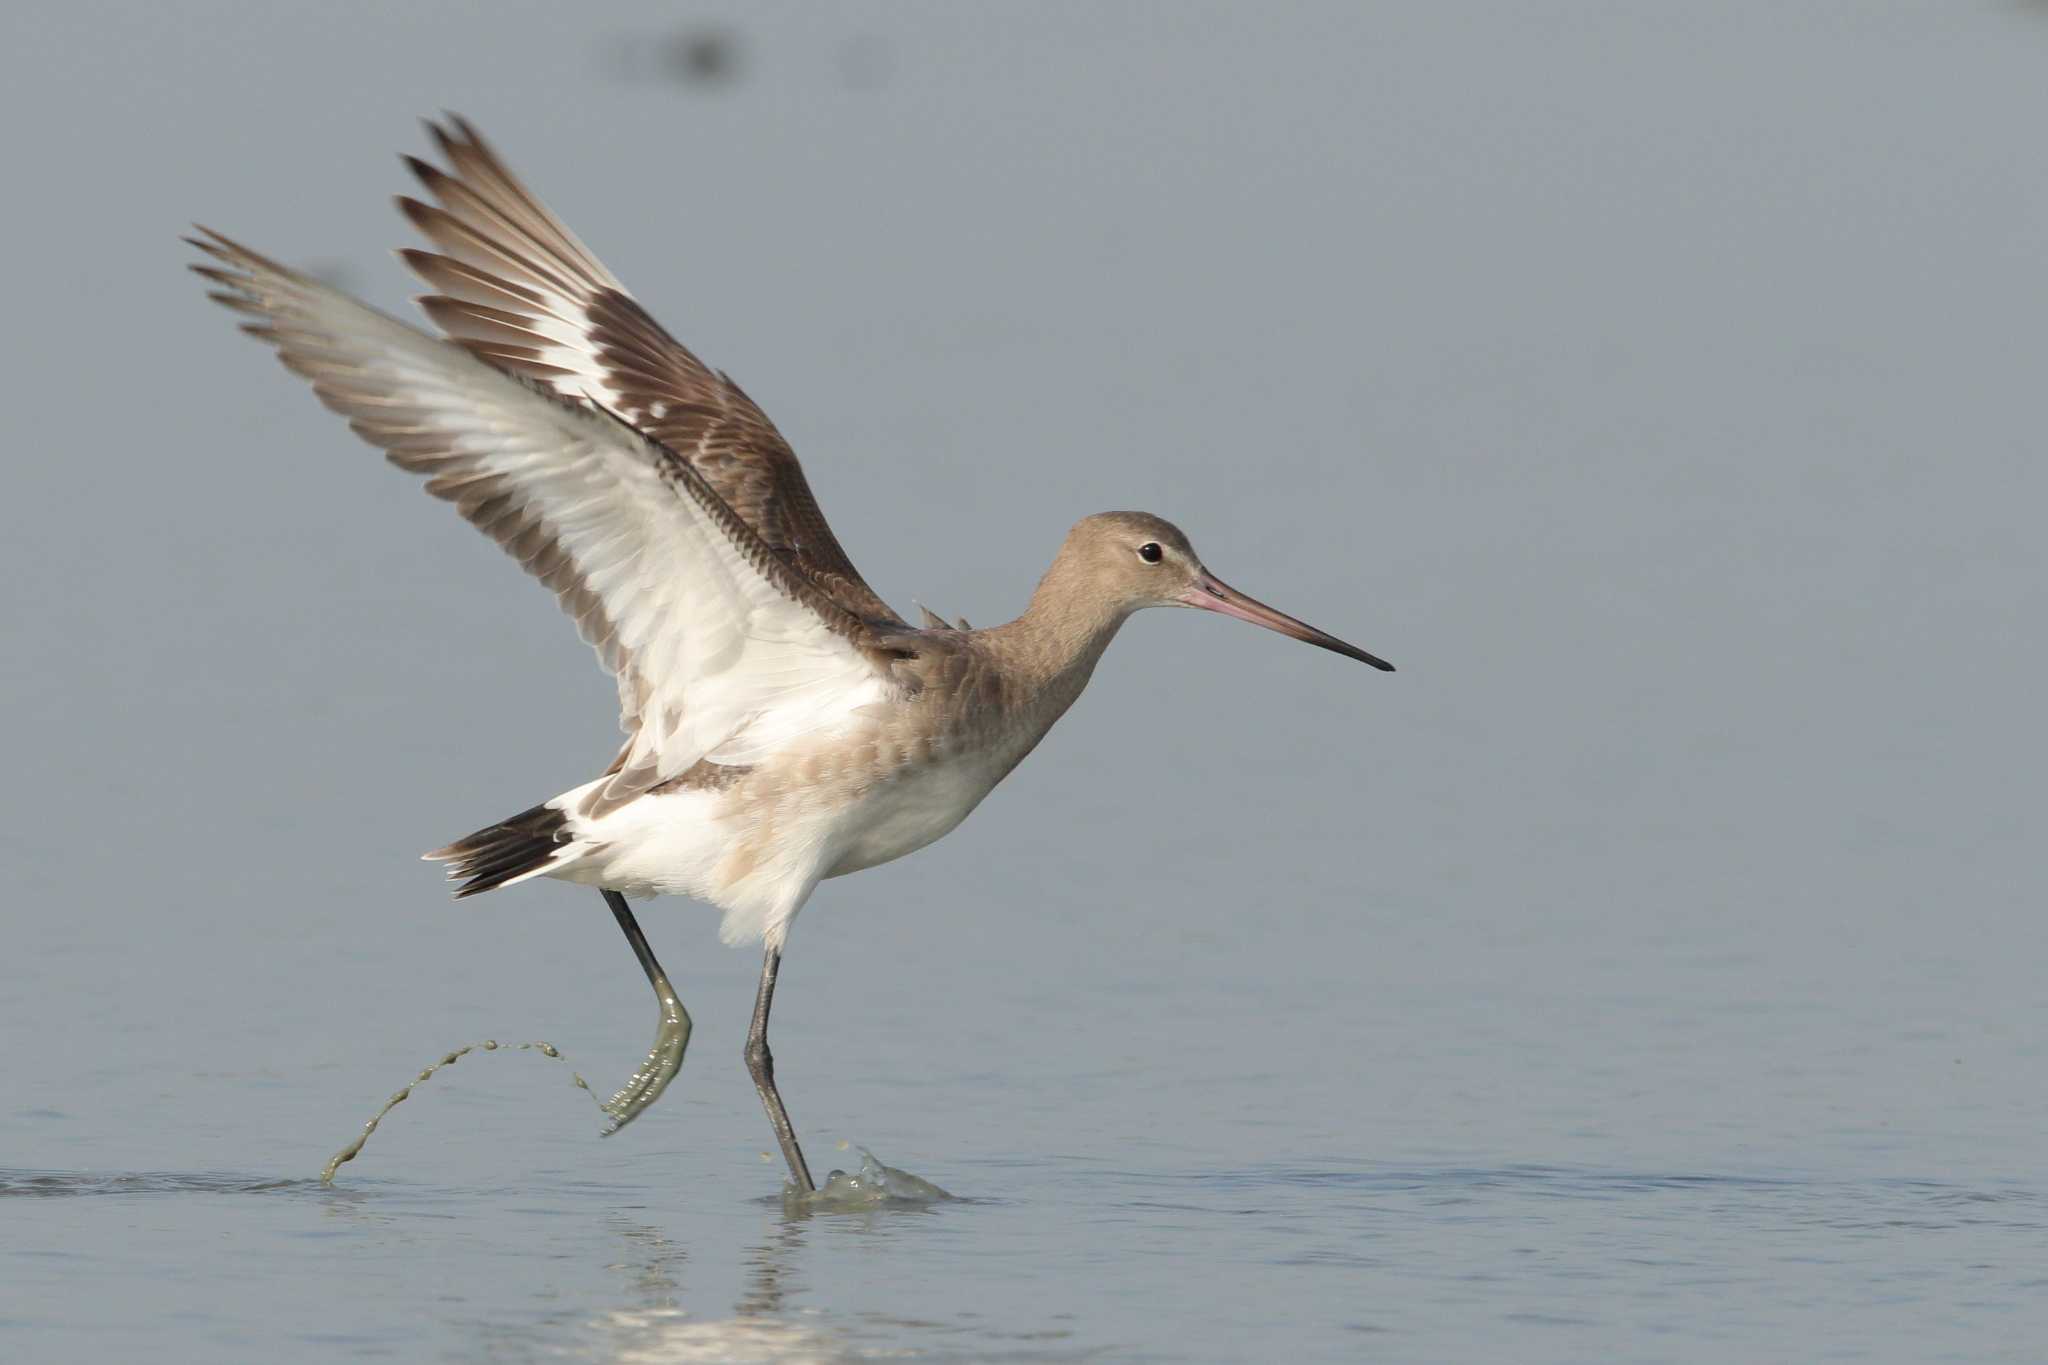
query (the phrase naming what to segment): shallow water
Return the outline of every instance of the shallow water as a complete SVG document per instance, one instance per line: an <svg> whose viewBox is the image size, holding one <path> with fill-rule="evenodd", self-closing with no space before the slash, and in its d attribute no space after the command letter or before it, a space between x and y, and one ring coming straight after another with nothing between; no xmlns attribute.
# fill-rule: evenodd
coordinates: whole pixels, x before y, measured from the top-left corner
<svg viewBox="0 0 2048 1365"><path fill-rule="evenodd" d="M0 587L0 1361L590 1360L2029 1361L2048 1339L2048 1001L2038 813L2048 808L2042 425L2048 6L1991 0L1130 5L612 6L604 33L581 7L193 4L16 7L0 91L26 211L12 217ZM655 1002L598 897L551 883L453 905L417 853L585 779L615 751L614 692L539 589L351 437L200 297L174 238L195 217L404 308L392 151L421 149L414 117L446 106L472 115L666 324L745 385L793 441L842 541L885 598L990 622L1010 616L1075 516L1149 506L1184 526L1220 576L1399 665L1391 676L1197 613L1142 613L1072 714L959 831L904 862L826 884L795 926L773 1023L778 1078L815 1171L880 1162L937 1187L793 1202L740 1055L759 959L719 947L710 911L657 901L638 912L695 1023L686 1065L660 1102L611 1139L594 1107L647 1056ZM395 1089L459 1043L489 1037L557 1042L569 1063L503 1047L435 1073L323 1189L320 1168Z"/></svg>
<svg viewBox="0 0 2048 1365"><path fill-rule="evenodd" d="M959 1165L957 1180L1002 1196L833 1213L549 1175L507 1186L364 1179L342 1188L219 1173L102 1175L0 1171L10 1241L37 1249L9 1257L10 1335L53 1360L149 1348L168 1329L186 1356L302 1357L305 1352L462 1360L1249 1359L1281 1347L1297 1358L1586 1360L1627 1339L1631 1359L1760 1358L1788 1339L1810 1342L1810 1359L1935 1359L1968 1335L1971 1359L2026 1359L2036 1350L2048 1201L2034 1185L1538 1167L1405 1167L1357 1162L1170 1171L1068 1160ZM69 1292L80 1263L120 1266L122 1305Z"/></svg>

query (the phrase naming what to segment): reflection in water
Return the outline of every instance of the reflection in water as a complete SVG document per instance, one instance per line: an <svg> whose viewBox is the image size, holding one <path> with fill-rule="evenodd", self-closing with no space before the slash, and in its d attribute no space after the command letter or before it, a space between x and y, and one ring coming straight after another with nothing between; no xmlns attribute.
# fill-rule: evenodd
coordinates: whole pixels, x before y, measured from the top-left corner
<svg viewBox="0 0 2048 1365"><path fill-rule="evenodd" d="M613 1223L629 1254L617 1268L630 1277L636 1305L602 1314L591 1325L601 1342L600 1358L628 1365L696 1361L832 1361L859 1358L839 1333L821 1326L790 1319L789 1300L796 1283L791 1263L805 1242L801 1216L776 1219L764 1241L747 1252L747 1283L730 1318L706 1319L691 1316L677 1305L681 1287L677 1275L688 1255L655 1228L622 1220Z"/></svg>
<svg viewBox="0 0 2048 1365"><path fill-rule="evenodd" d="M749 1277L747 1290L735 1305L735 1312L743 1317L760 1317L783 1312L792 1288L791 1259L804 1243L800 1218L784 1218L776 1224L765 1241L751 1250L748 1255Z"/></svg>
<svg viewBox="0 0 2048 1365"><path fill-rule="evenodd" d="M737 1361L826 1362L872 1358L872 1353L852 1348L830 1331L777 1319L737 1318L714 1321L692 1321L678 1309L614 1312L599 1325L617 1337L617 1349L606 1358L624 1365L657 1365L662 1362L732 1362Z"/></svg>
<svg viewBox="0 0 2048 1365"><path fill-rule="evenodd" d="M677 1305L682 1291L677 1276L688 1255L657 1229L619 1219L613 1223L628 1252L616 1268L628 1276L634 1288L634 1305L602 1314L589 1324L600 1341L598 1358L627 1365L704 1361L835 1362L905 1355L901 1347L883 1344L900 1336L901 1322L824 1321L800 1306L805 1286L798 1265L812 1219L853 1212L857 1226L897 1213L929 1210L934 1200L881 1195L870 1183L855 1202L836 1204L790 1199L769 1225L763 1238L745 1253L746 1282L729 1318L696 1318ZM932 1192L938 1188L880 1163L865 1152L862 1174L882 1170ZM863 1340L865 1327L873 1327L876 1340Z"/></svg>
<svg viewBox="0 0 2048 1365"><path fill-rule="evenodd" d="M636 1300L650 1309L661 1310L675 1309L681 1289L680 1273L688 1258L688 1253L656 1228L617 1218L610 1220L614 1230L626 1243L633 1255L612 1267L629 1275Z"/></svg>

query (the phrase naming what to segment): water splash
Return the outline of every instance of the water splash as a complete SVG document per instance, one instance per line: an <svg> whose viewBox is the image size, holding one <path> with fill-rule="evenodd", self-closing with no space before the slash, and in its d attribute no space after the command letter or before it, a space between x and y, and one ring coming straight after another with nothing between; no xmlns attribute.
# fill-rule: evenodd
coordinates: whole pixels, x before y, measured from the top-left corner
<svg viewBox="0 0 2048 1365"><path fill-rule="evenodd" d="M447 1053L436 1062L422 1069L414 1079L395 1093L365 1124L361 1134L331 1157L319 1177L322 1185L333 1186L338 1169L355 1158L389 1112L410 1097L416 1087L427 1080L438 1070L451 1065L472 1052L531 1051L556 1060L564 1060L562 1053L552 1044L544 1041L504 1044L488 1039L481 1042L464 1046ZM581 1074L571 1069L571 1081L574 1086L590 1095L602 1112L604 1108Z"/></svg>
<svg viewBox="0 0 2048 1365"><path fill-rule="evenodd" d="M786 1184L783 1193L785 1207L811 1212L854 1212L886 1208L922 1207L957 1199L948 1191L911 1173L884 1164L865 1148L859 1148L863 1160L855 1172L834 1169L816 1191L805 1196Z"/></svg>

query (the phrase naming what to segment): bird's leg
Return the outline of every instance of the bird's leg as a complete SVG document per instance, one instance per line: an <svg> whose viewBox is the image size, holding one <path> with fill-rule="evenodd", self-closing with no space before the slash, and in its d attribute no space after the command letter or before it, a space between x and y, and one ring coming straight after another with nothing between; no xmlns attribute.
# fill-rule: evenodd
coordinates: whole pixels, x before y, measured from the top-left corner
<svg viewBox="0 0 2048 1365"><path fill-rule="evenodd" d="M612 1119L604 1135L616 1133L656 1101L680 1068L691 1033L691 1020L641 930L624 897L617 891L603 888L602 895L632 947L657 997L661 1014L656 1039L644 1063L602 1108Z"/></svg>
<svg viewBox="0 0 2048 1365"><path fill-rule="evenodd" d="M772 947L766 951L755 1008L744 1051L745 1061L789 1167L792 1181L800 1194L814 1193L815 1187L774 1080L773 1059L767 1041L767 1027L780 959L780 952Z"/></svg>

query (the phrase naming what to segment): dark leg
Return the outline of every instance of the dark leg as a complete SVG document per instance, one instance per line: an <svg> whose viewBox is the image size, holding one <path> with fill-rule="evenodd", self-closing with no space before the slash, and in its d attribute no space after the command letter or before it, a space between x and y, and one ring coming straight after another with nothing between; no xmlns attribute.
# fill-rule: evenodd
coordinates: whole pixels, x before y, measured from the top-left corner
<svg viewBox="0 0 2048 1365"><path fill-rule="evenodd" d="M661 1014L656 1040L644 1063L612 1098L601 1106L612 1120L604 1135L613 1135L655 1102L680 1068L691 1032L691 1021L622 895L606 888L601 892L633 949L657 997Z"/></svg>
<svg viewBox="0 0 2048 1365"><path fill-rule="evenodd" d="M771 1003L779 967L780 953L770 948L766 953L755 1008L744 1051L744 1059L788 1164L793 1182L800 1193L813 1193L815 1188L790 1121L775 1084L772 1057L766 1036Z"/></svg>

